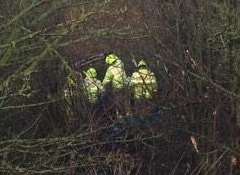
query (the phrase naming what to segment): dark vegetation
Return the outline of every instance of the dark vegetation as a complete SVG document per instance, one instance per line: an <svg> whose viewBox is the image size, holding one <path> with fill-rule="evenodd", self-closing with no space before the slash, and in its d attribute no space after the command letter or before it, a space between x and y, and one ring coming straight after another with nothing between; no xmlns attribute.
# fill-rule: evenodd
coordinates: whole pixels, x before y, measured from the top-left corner
<svg viewBox="0 0 240 175"><path fill-rule="evenodd" d="M0 0L0 174L112 174L121 175L130 174L155 175L159 174L228 175L238 173L240 108L239 99L240 73L239 69L240 59L240 4L238 0L100 0ZM98 113L90 109L81 90L82 72L91 66L95 66L102 80L107 67L104 62L104 54L111 51L117 53L123 60L127 72L129 76L135 69L132 59L138 61L143 57L157 77L159 85L159 91L157 97L153 101L161 110L161 114L150 114L144 111L140 114L118 121L110 121L115 118L114 113ZM68 75L78 81L78 87L69 87L72 95L71 102L67 102L62 98ZM113 129L117 127L122 132L112 137ZM77 130L72 131L69 125L77 125ZM120 148L114 151L111 147L115 144ZM155 121L154 115L160 115L160 120ZM195 140L197 148L193 146ZM65 112L70 109L70 113Z"/></svg>

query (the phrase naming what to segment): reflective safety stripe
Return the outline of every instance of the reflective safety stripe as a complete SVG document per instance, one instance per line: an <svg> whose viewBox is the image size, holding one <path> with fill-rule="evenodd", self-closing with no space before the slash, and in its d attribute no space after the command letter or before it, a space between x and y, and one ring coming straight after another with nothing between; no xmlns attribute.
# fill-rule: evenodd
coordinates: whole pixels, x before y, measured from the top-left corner
<svg viewBox="0 0 240 175"><path fill-rule="evenodd" d="M109 68L107 70L102 84L104 85L102 86L105 86L110 83L112 83L113 88L119 89L123 88L126 84L126 81L127 77L125 72L123 62L122 64L121 60L117 60L113 65L109 66Z"/></svg>
<svg viewBox="0 0 240 175"><path fill-rule="evenodd" d="M95 78L91 78L87 77L86 79L85 77L84 84L85 88L87 97L88 97L89 102L94 103L97 101L101 93L103 88L101 82Z"/></svg>
<svg viewBox="0 0 240 175"><path fill-rule="evenodd" d="M130 86L132 87L134 95L134 98L138 99L143 98L148 99L152 98L153 93L157 91L157 83L156 78L154 74L155 73L153 73L147 69L141 69L137 72L133 73L132 78L131 76Z"/></svg>

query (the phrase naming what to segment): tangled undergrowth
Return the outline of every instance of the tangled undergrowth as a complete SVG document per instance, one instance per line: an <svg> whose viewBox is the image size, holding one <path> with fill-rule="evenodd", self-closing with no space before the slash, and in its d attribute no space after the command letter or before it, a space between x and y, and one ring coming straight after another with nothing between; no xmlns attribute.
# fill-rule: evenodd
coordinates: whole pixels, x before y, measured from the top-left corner
<svg viewBox="0 0 240 175"><path fill-rule="evenodd" d="M152 174L190 174L194 175L203 174L220 175L237 174L239 165L239 72L238 68L240 51L239 3L235 1L207 1L203 0L195 1L121 0L96 0L92 1L74 0L0 0L0 139L0 174L113 174L117 175L126 174ZM134 63L143 57L157 77L159 88L158 94L151 104L159 110L151 113L144 108L137 113L133 113L129 102L131 98L128 93L124 109L132 111L119 120L110 104L107 109L97 108L90 108L88 103L81 90L82 72L91 66L95 67L99 73L99 79L103 78L106 68L104 61L104 54L109 52L117 53L123 61L128 75L135 71ZM71 94L71 100L67 102L63 96L63 91L66 85L68 75L72 77L79 83L77 87L69 87Z"/></svg>

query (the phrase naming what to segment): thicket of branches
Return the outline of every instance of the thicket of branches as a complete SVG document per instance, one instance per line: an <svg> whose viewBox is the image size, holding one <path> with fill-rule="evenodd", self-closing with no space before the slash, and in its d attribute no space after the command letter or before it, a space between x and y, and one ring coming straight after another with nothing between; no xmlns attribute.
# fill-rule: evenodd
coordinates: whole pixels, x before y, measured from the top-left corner
<svg viewBox="0 0 240 175"><path fill-rule="evenodd" d="M236 0L175 0L171 1L155 0L94 0L90 1L76 0L0 0L0 139L0 173L5 174L97 174L106 172L111 170L113 174L232 174L237 173L235 158L239 157L239 97L240 73L238 69L240 62L240 25L239 12L240 3ZM133 62L144 58L157 77L159 85L158 97L153 101L161 109L161 122L153 123L146 125L132 125L131 121L123 122L119 125L124 129L124 133L112 140L110 136L115 124L110 122L102 123L101 118L111 118L110 114L93 114L89 108L81 90L82 72L90 66L96 67L99 74L99 79L103 78L106 68L103 55L108 52L116 52L122 59L129 77L135 69ZM79 86L71 89L72 94L71 103L66 103L63 97L63 91L66 85L68 75L79 81ZM71 109L71 115L77 118L78 128L75 132L69 131L69 117L66 109ZM121 145L120 151L113 151L108 147L113 144ZM146 115L142 113L139 117L143 123ZM194 147L194 139L198 148Z"/></svg>

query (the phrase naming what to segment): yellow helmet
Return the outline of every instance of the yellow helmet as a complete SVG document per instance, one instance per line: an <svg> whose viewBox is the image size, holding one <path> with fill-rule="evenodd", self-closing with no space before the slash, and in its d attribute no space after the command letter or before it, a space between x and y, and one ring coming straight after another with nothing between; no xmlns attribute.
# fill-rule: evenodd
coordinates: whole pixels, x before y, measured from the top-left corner
<svg viewBox="0 0 240 175"><path fill-rule="evenodd" d="M112 64L117 60L119 59L117 55L113 54L109 54L111 55L106 56L106 60L105 60L107 64L111 65Z"/></svg>
<svg viewBox="0 0 240 175"><path fill-rule="evenodd" d="M95 68L90 68L85 72L84 72L86 76L90 78L94 78L97 77L97 72Z"/></svg>
<svg viewBox="0 0 240 175"><path fill-rule="evenodd" d="M67 78L67 85L72 87L76 85L76 81L72 75L69 75Z"/></svg>
<svg viewBox="0 0 240 175"><path fill-rule="evenodd" d="M145 61L144 60L140 60L142 61L139 61L138 66L138 68L143 67L147 67L147 65Z"/></svg>

